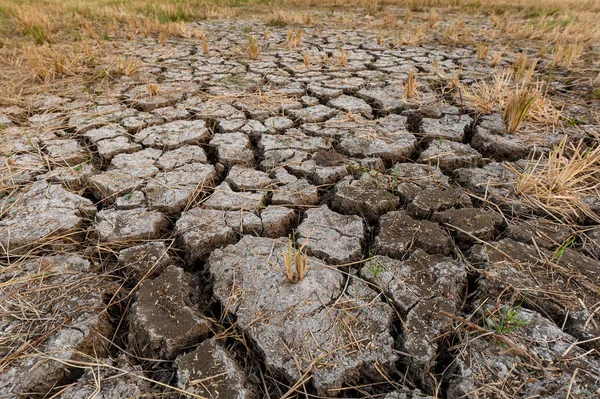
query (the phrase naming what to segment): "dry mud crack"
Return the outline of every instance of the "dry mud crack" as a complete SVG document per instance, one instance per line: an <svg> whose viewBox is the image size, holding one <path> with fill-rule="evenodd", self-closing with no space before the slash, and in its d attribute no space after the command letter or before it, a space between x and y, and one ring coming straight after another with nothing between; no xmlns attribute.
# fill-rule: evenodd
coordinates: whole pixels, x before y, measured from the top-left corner
<svg viewBox="0 0 600 399"><path fill-rule="evenodd" d="M548 130L530 117L519 132L508 132L499 103L483 113L471 99L476 87L493 81L501 68L513 69L520 53L511 52L495 66L481 60L473 45L378 43L371 33L328 23L304 26L299 48L290 44L289 28L242 19L188 23L188 29L202 29L210 46L206 53L199 38L116 40L115 53L140 60L144 66L135 74L114 79L95 97L80 90L34 97L30 104L0 107L0 276L0 398L191 397L231 399L286 398L529 398L600 397L600 198L593 182L600 181L600 167L571 177L588 185L565 209L540 199L540 189L525 190L532 173L545 176L557 148L569 157L581 149L581 159L597 155L598 126L557 125ZM285 258L291 253L308 264L304 278L294 283L285 278ZM258 37L260 52L255 60L247 55L248 34ZM408 87L416 71L418 90ZM549 67L543 58L536 71Z"/></svg>

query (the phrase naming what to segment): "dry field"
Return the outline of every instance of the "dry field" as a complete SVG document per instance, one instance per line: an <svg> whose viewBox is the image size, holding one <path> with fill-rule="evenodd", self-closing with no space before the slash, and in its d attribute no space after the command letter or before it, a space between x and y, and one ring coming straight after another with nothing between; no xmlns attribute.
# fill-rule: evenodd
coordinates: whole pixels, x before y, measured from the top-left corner
<svg viewBox="0 0 600 399"><path fill-rule="evenodd" d="M163 0L0 0L0 398L204 398L208 399L343 398L419 399L600 398L600 0Z"/></svg>

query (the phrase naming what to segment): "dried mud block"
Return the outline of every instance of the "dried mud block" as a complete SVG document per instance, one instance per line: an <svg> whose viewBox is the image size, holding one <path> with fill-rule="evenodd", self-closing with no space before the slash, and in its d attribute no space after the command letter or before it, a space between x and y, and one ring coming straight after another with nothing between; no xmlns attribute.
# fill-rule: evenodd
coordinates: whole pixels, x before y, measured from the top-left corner
<svg viewBox="0 0 600 399"><path fill-rule="evenodd" d="M431 142L426 150L421 153L418 160L419 162L426 163L435 167L439 167L443 171L447 173L451 173L458 168L462 168L478 166L482 159L482 155L469 146L465 144L447 140L441 141L437 140Z"/></svg>
<svg viewBox="0 0 600 399"><path fill-rule="evenodd" d="M298 120L300 124L301 123L310 123L323 122L337 114L339 111L335 109L320 104L313 106L296 110L291 110L287 112L294 120Z"/></svg>
<svg viewBox="0 0 600 399"><path fill-rule="evenodd" d="M71 248L84 239L87 221L95 215L97 209L90 200L67 191L60 185L50 184L45 181L38 181L23 192L2 203L2 209L8 213L0 222L0 247L2 256L23 254L31 250L41 250L45 248L62 249Z"/></svg>
<svg viewBox="0 0 600 399"><path fill-rule="evenodd" d="M572 231L570 227L566 225L557 223L541 218L536 218L509 225L507 232L507 237L517 241L529 244L533 244L550 250L558 248L564 244L572 236Z"/></svg>
<svg viewBox="0 0 600 399"><path fill-rule="evenodd" d="M294 180L284 185L274 188L271 200L271 204L276 205L281 205L302 207L316 205L319 201L318 188L309 183L304 179L299 179L291 175Z"/></svg>
<svg viewBox="0 0 600 399"><path fill-rule="evenodd" d="M467 272L464 264L445 257L428 255L418 248L409 259L402 261L379 255L368 260L360 270L360 276L378 287L394 304L404 319L403 326L402 348L409 354L410 372L425 386L433 389L430 373L434 370L439 352L439 337L451 330L452 320L439 314L441 310L454 314L461 309L467 285Z"/></svg>
<svg viewBox="0 0 600 399"><path fill-rule="evenodd" d="M330 210L327 205L307 210L303 221L296 230L298 245L305 245L306 252L310 255L322 258L328 263L339 264L344 264L361 260L365 238L365 227L361 218L353 215L342 215Z"/></svg>
<svg viewBox="0 0 600 399"><path fill-rule="evenodd" d="M426 189L414 197L407 207L407 213L412 217L424 219L429 219L434 212L441 212L453 208L460 208L471 207L472 203L470 198L465 192L458 188L441 189L433 188L435 189Z"/></svg>
<svg viewBox="0 0 600 399"><path fill-rule="evenodd" d="M223 182L219 186L215 187L214 191L207 200L202 203L203 207L207 209L213 209L229 211L248 211L257 213L261 207L265 205L267 197L267 192L265 191L256 193L241 191L239 192L233 191L227 182Z"/></svg>
<svg viewBox="0 0 600 399"><path fill-rule="evenodd" d="M138 143L155 148L166 150L173 150L186 145L196 145L208 142L211 136L211 134L207 127L205 122L201 120L195 120L191 121L184 120L171 122L158 126L152 126L142 130L134 136L134 140Z"/></svg>
<svg viewBox="0 0 600 399"><path fill-rule="evenodd" d="M141 111L146 112L173 105L184 99L189 91L189 89L181 85L167 84L156 84L156 93L152 93L148 84L133 87L132 89L125 93L124 97L131 106Z"/></svg>
<svg viewBox="0 0 600 399"><path fill-rule="evenodd" d="M209 192L214 186L217 177L217 173L214 167L210 164L198 163L190 163L169 171L159 173L152 179L151 179L143 190L147 200L149 209L156 209L168 214L177 214L203 195Z"/></svg>
<svg viewBox="0 0 600 399"><path fill-rule="evenodd" d="M336 184L332 197L331 202L333 210L345 214L353 214L361 216L370 222L376 222L381 215L394 210L399 206L399 198L386 190L385 188L378 188L376 182L369 180L356 180L351 177L349 177Z"/></svg>
<svg viewBox="0 0 600 399"><path fill-rule="evenodd" d="M552 251L540 247L517 242L510 239L504 239L486 246L477 246L472 249L473 264L484 270L484 275L479 284L481 301L488 297L495 301L499 298L506 301L508 305L524 304L532 308L541 310L556 323L565 326L565 331L583 341L593 339L600 335L600 319L594 310L600 300L596 288L600 282L600 262L569 248ZM599 349L600 345L596 340L591 340L588 345Z"/></svg>
<svg viewBox="0 0 600 399"><path fill-rule="evenodd" d="M192 263L204 260L213 250L237 242L240 233L249 233L259 234L262 228L260 218L252 212L246 212L234 211L228 212L220 210L194 208L184 212L176 223L174 232L185 251L187 263Z"/></svg>
<svg viewBox="0 0 600 399"><path fill-rule="evenodd" d="M126 195L143 187L145 182L143 178L138 177L119 171L108 171L106 172L91 176L88 180L88 188L97 200L101 201L106 204L114 203L119 196Z"/></svg>
<svg viewBox="0 0 600 399"><path fill-rule="evenodd" d="M257 399L258 396L253 387L248 383L246 374L231 354L213 338L203 342L192 352L180 356L174 361L177 368L177 386L182 389L193 394L207 397L225 399Z"/></svg>
<svg viewBox="0 0 600 399"><path fill-rule="evenodd" d="M342 273L312 257L308 257L308 271L303 280L295 284L287 281L283 273L284 264L283 253L288 244L287 238L275 240L246 236L238 244L214 251L210 256L207 267L214 280L214 295L237 319L238 325L249 337L265 360L267 367L291 381L297 381L306 373L312 377L311 381L319 395L335 395L335 390L366 376L378 382L382 378L375 364L382 370L391 371L398 356L392 351L393 339L389 333L393 312L387 304L376 299L377 294L363 283L351 282L344 293L345 280ZM321 366L313 367L318 362Z"/></svg>
<svg viewBox="0 0 600 399"><path fill-rule="evenodd" d="M158 239L165 234L170 224L168 219L162 214L156 211L149 211L145 208L140 208L129 210L103 210L98 213L95 225L100 241L115 244L124 244L132 242Z"/></svg>
<svg viewBox="0 0 600 399"><path fill-rule="evenodd" d="M258 191L268 189L274 185L275 181L268 176L265 172L260 171L249 168L237 166L233 166L230 170L225 180L234 191Z"/></svg>
<svg viewBox="0 0 600 399"><path fill-rule="evenodd" d="M436 223L426 221L414 220L403 211L391 211L380 218L373 249L376 254L384 255L400 259L411 250L419 248L428 253L435 254L446 254L450 253L452 246L450 238L446 232Z"/></svg>
<svg viewBox="0 0 600 399"><path fill-rule="evenodd" d="M466 244L471 244L483 241L489 241L493 239L498 232L504 221L503 217L498 213L475 208L463 208L461 209L451 209L441 212L434 213L431 220L444 225L450 229L454 234L459 242Z"/></svg>
<svg viewBox="0 0 600 399"><path fill-rule="evenodd" d="M168 248L163 241L155 241L121 250L119 254L119 263L125 267L128 273L136 282L144 278L152 278L161 273L163 269L171 263L171 258L167 252Z"/></svg>
<svg viewBox="0 0 600 399"><path fill-rule="evenodd" d="M470 127L473 122L473 119L467 115L446 115L439 119L425 118L421 120L420 132L426 139L435 140L443 139L458 142L463 142L465 135L465 133Z"/></svg>
<svg viewBox="0 0 600 399"><path fill-rule="evenodd" d="M101 160L102 164L108 164L112 159L114 157L119 154L128 154L133 153L142 149L142 145L135 143L131 143L127 137L123 136L116 136L116 137L103 140L96 143L97 151L96 151Z"/></svg>
<svg viewBox="0 0 600 399"><path fill-rule="evenodd" d="M82 147L79 144L75 139L55 139L53 140L49 140L43 141L44 150L48 155L52 162L52 163L61 165L74 166L83 162L91 155Z"/></svg>
<svg viewBox="0 0 600 399"><path fill-rule="evenodd" d="M472 338L456 346L455 358L456 366L449 378L447 393L449 397L495 397L499 394L508 397L525 397L560 398L572 395L589 398L597 397L600 393L600 362L574 343L578 341L572 336L564 332L556 325L535 311L517 308L510 308L511 323L503 328L501 324L502 311L487 317L487 323L499 330L506 329L499 339L495 334ZM509 345L502 337L508 338Z"/></svg>
<svg viewBox="0 0 600 399"><path fill-rule="evenodd" d="M383 130L377 131L358 131L343 135L337 148L340 152L350 156L362 158L369 157L377 157L387 162L396 162L409 159L417 148L417 141L414 135L405 130L390 132Z"/></svg>
<svg viewBox="0 0 600 399"><path fill-rule="evenodd" d="M425 190L430 189L446 189L450 187L447 177L438 169L428 165L415 164L411 163L399 163L394 166L390 172L392 181L392 188L403 202L410 202Z"/></svg>
<svg viewBox="0 0 600 399"><path fill-rule="evenodd" d="M483 117L476 128L471 144L478 151L485 156L500 161L514 161L526 158L531 154L535 154L548 153L560 143L564 138L565 134L530 129L513 133L507 133L501 114L495 114Z"/></svg>
<svg viewBox="0 0 600 399"><path fill-rule="evenodd" d="M371 106L362 99L346 95L342 95L330 100L327 105L333 108L339 109L345 112L349 112L353 114L358 114L362 115L366 117L372 117L372 111Z"/></svg>
<svg viewBox="0 0 600 399"><path fill-rule="evenodd" d="M198 281L190 275L186 274L183 269L173 266L168 266L156 279L146 280L141 283L136 294L136 299L131 309L129 341L147 357L157 357L161 359L173 359L186 347L201 341L209 336L211 332L211 324L209 320L203 317L197 306Z"/></svg>
<svg viewBox="0 0 600 399"><path fill-rule="evenodd" d="M172 170L191 163L207 163L208 161L206 154L202 147L191 145L186 145L173 150L164 152L155 164L161 169L167 171Z"/></svg>
<svg viewBox="0 0 600 399"><path fill-rule="evenodd" d="M87 368L82 376L78 379L76 383L66 388L58 398L61 399L77 399L95 397L105 399L136 398L142 398L151 392L151 388L150 383L140 377L144 377L142 366L137 365L135 366L130 366L124 358L117 361L110 359L100 359L99 363L107 366L92 369ZM115 370L109 367L116 367L123 371ZM100 385L97 381L101 381Z"/></svg>
<svg viewBox="0 0 600 399"><path fill-rule="evenodd" d="M67 364L72 361L88 361L87 356L106 356L105 337L110 336L112 329L106 309L106 300L115 294L117 287L103 276L90 272L90 262L75 254L61 255L40 257L24 264L18 264L18 268L8 266L3 272L0 300L3 304L3 312L0 323L0 334L11 342L10 346L3 348L1 352L6 361L0 374L0 397L13 399L47 394L54 386L72 377L72 368ZM22 317L30 313L36 317Z"/></svg>
<svg viewBox="0 0 600 399"><path fill-rule="evenodd" d="M22 154L13 154L9 153L0 155L0 193L9 192L23 185L33 182L37 176L47 171L45 161L37 154L32 154L28 153Z"/></svg>
<svg viewBox="0 0 600 399"><path fill-rule="evenodd" d="M254 153L252 149L250 141L247 135L243 133L235 132L231 133L215 134L214 138L210 141L209 145L215 149L219 162L225 166L228 167L235 165L250 166L254 165Z"/></svg>

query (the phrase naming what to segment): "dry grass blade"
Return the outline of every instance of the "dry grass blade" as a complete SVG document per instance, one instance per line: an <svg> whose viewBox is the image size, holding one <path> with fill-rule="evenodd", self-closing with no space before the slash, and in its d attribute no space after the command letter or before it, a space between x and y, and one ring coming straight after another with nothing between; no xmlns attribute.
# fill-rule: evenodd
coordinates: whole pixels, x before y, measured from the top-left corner
<svg viewBox="0 0 600 399"><path fill-rule="evenodd" d="M347 66L348 62L348 53L343 49L339 49L338 56L338 64L342 66Z"/></svg>
<svg viewBox="0 0 600 399"><path fill-rule="evenodd" d="M295 31L289 30L288 30L286 42L291 49L297 48L300 44L303 38L304 32L302 29L296 29Z"/></svg>
<svg viewBox="0 0 600 399"><path fill-rule="evenodd" d="M589 198L598 198L600 194L600 147L588 148L581 141L576 145L568 145L566 136L557 147L547 155L542 155L537 159L530 158L527 168L521 171L509 166L519 177L516 191L519 196L534 206L552 216L566 219L573 222L579 221L584 217L588 217L596 222L600 222L600 216L593 212L584 199Z"/></svg>
<svg viewBox="0 0 600 399"><path fill-rule="evenodd" d="M517 87L515 91L507 96L503 116L503 120L507 130L510 134L518 131L524 121L537 98L538 98L539 94L536 90L523 87Z"/></svg>
<svg viewBox="0 0 600 399"><path fill-rule="evenodd" d="M502 106L507 90L510 85L513 74L510 69L503 69L505 70L495 72L493 76L493 81L489 83L483 81L479 81L475 83L470 87L464 89L463 95L465 99L475 106L479 111L488 114L492 113L496 107Z"/></svg>

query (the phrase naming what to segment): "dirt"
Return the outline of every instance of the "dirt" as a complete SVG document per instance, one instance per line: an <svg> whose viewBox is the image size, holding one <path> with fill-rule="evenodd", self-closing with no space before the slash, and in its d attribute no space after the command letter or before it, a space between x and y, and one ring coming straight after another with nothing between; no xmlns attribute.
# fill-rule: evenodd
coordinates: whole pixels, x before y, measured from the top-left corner
<svg viewBox="0 0 600 399"><path fill-rule="evenodd" d="M199 37L171 37L163 44L153 36L134 41L115 39L114 54L136 58L145 65L136 74L112 78L108 85L90 81L85 89L33 97L29 103L0 107L0 397L98 397L331 398L439 399L599 397L600 393L600 212L600 200L592 194L582 199L590 213L573 210L551 214L524 196L519 177L561 144L584 141L591 151L598 142L594 122L578 128L564 124L545 128L529 119L521 132L508 133L500 107L481 113L451 81L454 75L467 88L514 64L522 49L508 48L497 68L478 58L477 47L440 38L429 45L378 43L373 33L332 23L305 26L300 48L290 47L288 28L241 17L235 20L197 21L182 25L203 29L211 46L205 55ZM295 282L286 277L285 264L294 268L304 260L307 272ZM247 56L248 34L259 38L260 50L257 60ZM410 71L417 71L418 92L410 96L407 86ZM552 71L549 61L542 57L536 73Z"/></svg>

